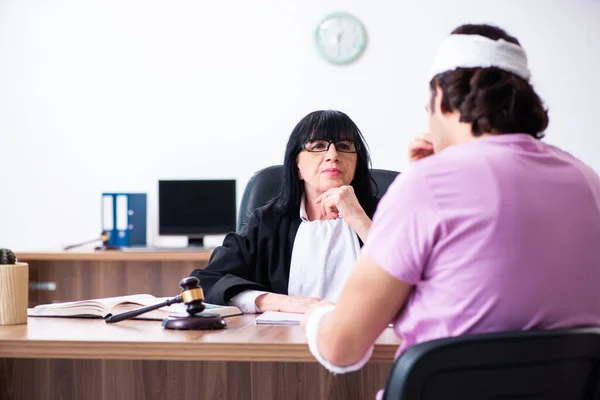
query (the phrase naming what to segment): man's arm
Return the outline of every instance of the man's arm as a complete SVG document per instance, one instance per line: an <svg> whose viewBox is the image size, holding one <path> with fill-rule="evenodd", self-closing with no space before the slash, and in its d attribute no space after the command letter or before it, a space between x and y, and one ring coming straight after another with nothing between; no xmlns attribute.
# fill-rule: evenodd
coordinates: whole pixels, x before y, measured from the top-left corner
<svg viewBox="0 0 600 400"><path fill-rule="evenodd" d="M323 317L318 332L318 348L322 356L330 363L336 366L346 366L354 364L362 358L383 331L404 306L412 290L412 286L395 278L366 257L361 256L358 261L345 286L341 296L333 312Z"/></svg>

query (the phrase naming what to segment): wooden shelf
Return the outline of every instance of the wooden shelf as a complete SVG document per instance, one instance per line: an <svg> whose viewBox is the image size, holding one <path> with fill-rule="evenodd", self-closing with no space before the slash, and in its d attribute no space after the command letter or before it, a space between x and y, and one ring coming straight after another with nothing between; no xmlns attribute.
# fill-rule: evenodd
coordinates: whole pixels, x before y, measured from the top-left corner
<svg viewBox="0 0 600 400"><path fill-rule="evenodd" d="M86 251L81 250L73 251L58 251L22 252L15 252L18 259L23 262L36 261L198 261L207 263L213 250L185 251L178 252L174 251L140 252L104 251L96 251L92 250Z"/></svg>

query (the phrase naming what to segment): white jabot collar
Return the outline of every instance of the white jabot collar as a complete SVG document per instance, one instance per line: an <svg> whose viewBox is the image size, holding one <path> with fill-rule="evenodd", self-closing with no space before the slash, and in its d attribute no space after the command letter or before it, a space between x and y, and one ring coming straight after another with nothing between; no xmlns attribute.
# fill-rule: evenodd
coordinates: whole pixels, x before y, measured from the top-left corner
<svg viewBox="0 0 600 400"><path fill-rule="evenodd" d="M360 245L356 232L340 217L334 220L321 220L309 221L306 209L306 199L302 198L299 214L302 221L296 235L293 247L290 268L290 276L288 286L288 294L292 296L316 297L336 302L360 252Z"/></svg>

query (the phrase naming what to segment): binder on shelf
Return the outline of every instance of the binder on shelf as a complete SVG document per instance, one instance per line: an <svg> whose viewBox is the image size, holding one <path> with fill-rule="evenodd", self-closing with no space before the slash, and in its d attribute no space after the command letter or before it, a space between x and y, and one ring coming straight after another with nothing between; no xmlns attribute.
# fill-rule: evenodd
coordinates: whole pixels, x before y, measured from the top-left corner
<svg viewBox="0 0 600 400"><path fill-rule="evenodd" d="M146 233L147 197L146 193L102 193L102 230L109 234L107 245L119 247L136 246L146 246Z"/></svg>

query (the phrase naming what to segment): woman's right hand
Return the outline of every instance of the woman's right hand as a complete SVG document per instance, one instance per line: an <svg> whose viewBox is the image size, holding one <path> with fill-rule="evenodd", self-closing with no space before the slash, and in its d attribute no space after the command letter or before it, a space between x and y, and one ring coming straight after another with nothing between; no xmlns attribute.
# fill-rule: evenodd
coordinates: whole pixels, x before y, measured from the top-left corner
<svg viewBox="0 0 600 400"><path fill-rule="evenodd" d="M303 297L283 295L274 293L266 293L257 297L255 301L256 306L261 312L272 311L299 313L304 313L313 305L319 303L321 299L313 297Z"/></svg>
<svg viewBox="0 0 600 400"><path fill-rule="evenodd" d="M430 133L425 133L415 137L409 145L408 153L410 162L416 161L431 155L435 152L434 151Z"/></svg>

